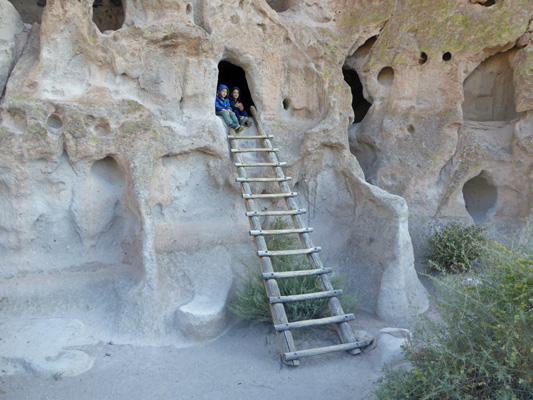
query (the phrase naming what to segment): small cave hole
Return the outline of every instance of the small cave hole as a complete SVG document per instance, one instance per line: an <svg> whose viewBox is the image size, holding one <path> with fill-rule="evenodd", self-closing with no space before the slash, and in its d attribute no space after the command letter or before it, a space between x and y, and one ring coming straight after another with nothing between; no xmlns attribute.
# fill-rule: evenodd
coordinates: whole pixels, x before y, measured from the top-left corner
<svg viewBox="0 0 533 400"><path fill-rule="evenodd" d="M513 78L513 70L509 61L514 54L516 50L510 50L503 53L499 53L486 59L465 79L463 84L464 96L464 100L462 106L464 120L473 121L510 121L519 118L521 114L516 112L515 93L515 88Z"/></svg>
<svg viewBox="0 0 533 400"><path fill-rule="evenodd" d="M124 173L122 169L117 162L112 156L107 156L102 159L95 162L91 167L91 177L96 180L112 184L118 188L123 186L125 182L125 178Z"/></svg>
<svg viewBox="0 0 533 400"><path fill-rule="evenodd" d="M363 93L363 86L357 73L355 70L346 67L342 69L344 79L351 89L352 97L352 106L354 113L354 123L358 123L362 121L366 115L372 104L365 99Z"/></svg>
<svg viewBox="0 0 533 400"><path fill-rule="evenodd" d="M390 67L384 67L379 73L377 78L379 83L383 86L387 87L391 87L394 79L394 70Z"/></svg>
<svg viewBox="0 0 533 400"><path fill-rule="evenodd" d="M301 1L299 0L266 0L267 4L274 10L279 13L283 12L296 5Z"/></svg>
<svg viewBox="0 0 533 400"><path fill-rule="evenodd" d="M452 59L452 56L450 52L445 52L442 57L443 61L448 61Z"/></svg>
<svg viewBox="0 0 533 400"><path fill-rule="evenodd" d="M110 31L115 31L121 28L124 22L125 17L123 3L122 5L122 0L94 0L93 7L93 21L101 32Z"/></svg>
<svg viewBox="0 0 533 400"><path fill-rule="evenodd" d="M419 64L422 65L423 65L427 62L428 58L427 54L425 52L421 52L419 60Z"/></svg>
<svg viewBox="0 0 533 400"><path fill-rule="evenodd" d="M284 109L287 110L290 108L290 100L289 98L285 98L284 100L283 98L282 104Z"/></svg>
<svg viewBox="0 0 533 400"><path fill-rule="evenodd" d="M186 14L189 15L192 13L193 9L192 10L192 6L191 4L187 4L186 9Z"/></svg>
<svg viewBox="0 0 533 400"><path fill-rule="evenodd" d="M373 181L373 174L374 176L373 167L379 154L379 152L375 145L372 143L365 142L360 140L356 140L354 141L350 141L350 149L351 153L355 156L361 167L365 176L365 180L370 183L374 182Z"/></svg>
<svg viewBox="0 0 533 400"><path fill-rule="evenodd" d="M95 132L97 136L102 137L107 136L111 133L111 129L109 123L105 122L104 122L95 126Z"/></svg>
<svg viewBox="0 0 533 400"><path fill-rule="evenodd" d="M61 129L63 126L63 122L59 115L55 114L51 114L48 118L47 120L47 124L50 128L57 129Z"/></svg>
<svg viewBox="0 0 533 400"><path fill-rule="evenodd" d="M471 0L471 3L480 5L481 6L486 7L490 7L496 4L496 1L494 0L484 0L486 1L480 0Z"/></svg>
<svg viewBox="0 0 533 400"><path fill-rule="evenodd" d="M218 76L217 89L220 84L224 84L229 88L228 97L230 99L233 93L233 88L238 88L240 92L239 100L243 104L245 112L250 116L249 109L254 104L248 85L245 72L242 68L227 61L222 60L218 65L219 74Z"/></svg>
<svg viewBox="0 0 533 400"><path fill-rule="evenodd" d="M47 0L9 0L15 8L19 14L23 22L28 24L41 23L43 10L47 3Z"/></svg>
<svg viewBox="0 0 533 400"><path fill-rule="evenodd" d="M373 37L368 38L363 45L358 48L354 54L354 58L361 60L365 59L370 53L373 47L377 40L377 36L373 36Z"/></svg>
<svg viewBox="0 0 533 400"><path fill-rule="evenodd" d="M411 123L409 126L408 124L407 131L411 134L413 134L415 131L415 129L413 125Z"/></svg>
<svg viewBox="0 0 533 400"><path fill-rule="evenodd" d="M484 222L489 218L489 213L495 206L497 199L497 190L490 177L484 170L479 175L467 181L463 187L463 196L466 209L477 225Z"/></svg>

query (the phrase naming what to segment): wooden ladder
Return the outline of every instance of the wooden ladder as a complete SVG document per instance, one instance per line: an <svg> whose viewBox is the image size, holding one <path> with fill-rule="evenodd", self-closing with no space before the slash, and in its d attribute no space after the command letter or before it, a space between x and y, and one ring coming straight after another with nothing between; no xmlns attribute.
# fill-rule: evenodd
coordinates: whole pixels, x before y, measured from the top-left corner
<svg viewBox="0 0 533 400"><path fill-rule="evenodd" d="M272 136L265 135L258 113L252 105L251 112L256 124L258 135L254 136L238 135L231 129L228 137L231 144L231 149L238 172L237 182L241 184L242 193L245 203L251 229L250 233L253 237L271 311L275 330L279 342L282 359L285 364L297 366L300 358L338 351L347 351L353 355L361 353L361 348L370 344L365 341L357 341L348 321L355 319L354 314L345 314L337 297L342 294L342 290L334 290L327 275L333 269L324 267L318 254L321 248L314 245L309 234L313 230L305 225L302 215L306 213L305 209L299 208L295 200L297 193L291 191L288 182L291 178L285 176L282 168L287 163L280 162L276 154L278 150L271 145ZM296 351L291 329L327 325L334 324L342 344ZM315 299L326 298L331 315L330 317L289 322L286 315L284 303ZM277 279L304 277L313 275L319 276L322 291L311 293L287 296L281 296ZM310 265L308 270L277 272L273 269L271 257L284 256L288 255L306 255ZM265 235L299 234L302 249L277 250L268 250ZM260 217L284 217L291 216L294 229L264 230L261 225ZM255 199L284 199L287 207L286 211L258 211ZM280 192L269 194L254 194L250 184L255 182L278 182ZM271 167L274 173L274 177L248 177L247 168ZM265 153L267 162L244 163L242 155L242 153ZM256 140L262 142L262 148L240 148L239 140Z"/></svg>

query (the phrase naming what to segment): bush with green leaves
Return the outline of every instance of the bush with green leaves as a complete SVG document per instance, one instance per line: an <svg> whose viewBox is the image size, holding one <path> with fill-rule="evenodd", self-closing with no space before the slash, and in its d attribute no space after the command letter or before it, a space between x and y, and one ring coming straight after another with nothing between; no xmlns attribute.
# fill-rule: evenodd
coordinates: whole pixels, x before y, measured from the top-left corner
<svg viewBox="0 0 533 400"><path fill-rule="evenodd" d="M533 260L507 250L496 242L484 248L480 257L480 269L467 280L459 275L448 275L432 278L440 294L436 301L441 320L437 322L426 319L418 330L414 340L404 348L404 354L411 363L410 369L385 369L376 394L380 400L424 399L429 400L468 399L513 399L520 400L533 399Z"/></svg>
<svg viewBox="0 0 533 400"><path fill-rule="evenodd" d="M272 321L269 302L267 297L263 280L260 273L259 267L253 268L246 266L246 275L243 280L243 285L229 304L230 310L241 319L255 323ZM327 298L286 303L284 304L288 320L292 322L303 320L323 317L327 315ZM296 278L286 278L277 280L281 295L284 296L316 292L322 290L319 276L308 276ZM270 258L275 272L311 269L305 256L278 256ZM276 235L267 238L267 246L270 251L296 248L296 237L288 235ZM344 296L339 298L345 312L355 309L357 302L353 297ZM277 219L271 224L270 229L286 229L288 224L281 219ZM342 276L332 276L331 283L337 289L342 289Z"/></svg>
<svg viewBox="0 0 533 400"><path fill-rule="evenodd" d="M485 227L477 225L468 225L458 222L451 222L443 226L437 226L432 236L428 239L429 251L426 255L427 262L431 268L441 271L462 272L468 272L480 256L483 248L487 245L488 241Z"/></svg>

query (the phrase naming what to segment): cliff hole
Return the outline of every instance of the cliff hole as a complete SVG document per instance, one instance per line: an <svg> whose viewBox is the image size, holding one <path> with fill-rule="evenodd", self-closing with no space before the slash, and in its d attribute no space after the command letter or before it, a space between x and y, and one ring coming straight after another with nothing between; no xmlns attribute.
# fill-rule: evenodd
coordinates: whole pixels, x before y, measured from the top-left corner
<svg viewBox="0 0 533 400"><path fill-rule="evenodd" d="M9 0L15 8L19 14L23 22L28 24L32 24L36 23L41 24L43 10L47 3L46 0Z"/></svg>
<svg viewBox="0 0 533 400"><path fill-rule="evenodd" d="M63 122L60 116L59 115L54 113L49 116L47 120L47 125L51 128L58 130L62 128L63 126Z"/></svg>
<svg viewBox="0 0 533 400"><path fill-rule="evenodd" d="M245 72L242 68L227 61L221 61L218 66L219 73L218 78L217 87L222 84L226 85L229 89L228 97L231 96L232 90L234 87L238 87L240 91L240 99L246 111L249 113L249 107L254 105L247 81Z"/></svg>
<svg viewBox="0 0 533 400"><path fill-rule="evenodd" d="M354 113L354 123L358 123L363 120L372 104L365 99L363 93L363 86L357 73L355 70L345 67L342 69L344 79L351 89L352 97L352 106Z"/></svg>
<svg viewBox="0 0 533 400"><path fill-rule="evenodd" d="M484 170L479 175L467 181L463 187L463 196L466 209L476 224L484 223L489 217L489 213L495 206L497 198L497 190L490 177Z"/></svg>
<svg viewBox="0 0 533 400"><path fill-rule="evenodd" d="M394 79L394 70L390 67L384 67L379 73L377 79L380 84L385 87L391 87Z"/></svg>
<svg viewBox="0 0 533 400"><path fill-rule="evenodd" d="M464 93L464 101L462 105L464 119L471 121L508 121L519 118L520 114L516 112L515 99L515 89L513 81L513 71L509 63L510 56L517 50L510 50L506 52L497 54L488 58L479 65L465 80L463 85Z"/></svg>
<svg viewBox="0 0 533 400"><path fill-rule="evenodd" d="M100 251L104 251L110 259L117 257L116 262L122 262L139 252L134 246L139 228L139 221L127 201L127 179L125 170L110 155L97 161L91 166L88 181L84 184L83 192L78 195L72 210L79 233L85 244Z"/></svg>
<svg viewBox="0 0 533 400"><path fill-rule="evenodd" d="M287 10L293 7L298 4L301 0L266 0L267 4L274 10L279 13Z"/></svg>
<svg viewBox="0 0 533 400"><path fill-rule="evenodd" d="M480 0L471 0L471 4L472 3L482 6L486 7L490 7L496 4L495 0L484 0L486 1Z"/></svg>
<svg viewBox="0 0 533 400"><path fill-rule="evenodd" d="M94 0L93 7L93 21L97 26L101 32L117 30L121 28L124 22L125 15L124 14L124 8L121 0Z"/></svg>
<svg viewBox="0 0 533 400"><path fill-rule="evenodd" d="M452 54L449 52L445 52L442 56L443 61L450 61L452 58Z"/></svg>

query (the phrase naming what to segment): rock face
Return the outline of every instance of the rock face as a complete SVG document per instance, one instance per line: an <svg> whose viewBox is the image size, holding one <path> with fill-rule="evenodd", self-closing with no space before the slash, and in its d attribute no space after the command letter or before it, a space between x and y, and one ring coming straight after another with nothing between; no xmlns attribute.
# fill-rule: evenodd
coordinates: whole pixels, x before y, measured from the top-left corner
<svg viewBox="0 0 533 400"><path fill-rule="evenodd" d="M217 82L242 85L260 113L266 132L274 135L301 206L308 209L308 225L314 227L314 242L323 248L323 260L346 276L353 295L357 292L362 307L390 320L405 319L427 309L427 299L415 271L410 231L420 244L434 218L459 218L491 222L497 231L531 213L532 57L528 24L533 12L529 1L497 2L491 6L454 0L434 2L378 0L368 1L284 1L58 0L13 2L24 23L33 25L24 44L24 26L7 0L0 0L2 15L14 15L2 32L0 72L9 77L0 106L0 290L5 318L22 312L28 317L61 315L83 321L90 337L127 343L186 343L214 338L224 330L226 304L243 263L256 263L222 121L213 112ZM234 75L223 72L221 61L234 68Z"/></svg>
<svg viewBox="0 0 533 400"><path fill-rule="evenodd" d="M496 236L505 236L520 230L531 213L531 179L532 175L531 138L531 20L533 8L529 1L508 2L497 1L442 1L435 7L429 2L408 2L401 7L391 4L390 15L381 33L347 57L345 67L357 71L364 88L364 96L372 105L367 115L361 122L350 127L350 148L359 160L369 182L406 199L410 212L410 227L416 249L421 252L430 226L435 220L459 219L469 222L480 223L487 222Z"/></svg>
<svg viewBox="0 0 533 400"><path fill-rule="evenodd" d="M7 80L18 58L22 54L23 44L26 39L25 27L18 13L11 3L6 0L0 1L0 14L2 23L0 26L0 91L3 91Z"/></svg>

